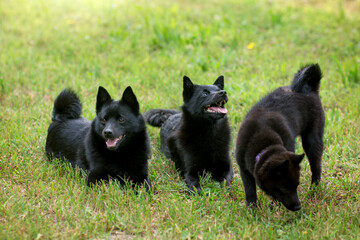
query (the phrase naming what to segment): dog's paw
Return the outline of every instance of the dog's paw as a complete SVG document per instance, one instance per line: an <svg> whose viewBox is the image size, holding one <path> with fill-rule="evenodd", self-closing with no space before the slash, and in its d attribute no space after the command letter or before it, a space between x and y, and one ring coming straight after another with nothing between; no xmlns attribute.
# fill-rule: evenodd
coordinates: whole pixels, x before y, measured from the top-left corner
<svg viewBox="0 0 360 240"><path fill-rule="evenodd" d="M193 186L193 188L189 188L187 192L188 195L191 196L198 194L200 195L202 191L201 187L197 187Z"/></svg>
<svg viewBox="0 0 360 240"><path fill-rule="evenodd" d="M254 209L258 208L258 205L256 201L254 202L247 202L246 204L248 208Z"/></svg>

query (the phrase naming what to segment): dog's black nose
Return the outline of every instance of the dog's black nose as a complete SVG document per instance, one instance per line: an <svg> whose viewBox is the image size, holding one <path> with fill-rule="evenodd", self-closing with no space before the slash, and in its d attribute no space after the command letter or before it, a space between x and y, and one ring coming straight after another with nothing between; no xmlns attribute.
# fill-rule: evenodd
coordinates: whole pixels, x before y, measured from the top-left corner
<svg viewBox="0 0 360 240"><path fill-rule="evenodd" d="M300 203L298 204L294 206L293 205L292 211L297 211L301 209L301 204Z"/></svg>
<svg viewBox="0 0 360 240"><path fill-rule="evenodd" d="M222 90L219 92L219 96L222 96L227 94L228 93L224 90Z"/></svg>
<svg viewBox="0 0 360 240"><path fill-rule="evenodd" d="M113 134L112 135L112 130L110 129L105 129L104 132L104 136L107 138L112 138Z"/></svg>

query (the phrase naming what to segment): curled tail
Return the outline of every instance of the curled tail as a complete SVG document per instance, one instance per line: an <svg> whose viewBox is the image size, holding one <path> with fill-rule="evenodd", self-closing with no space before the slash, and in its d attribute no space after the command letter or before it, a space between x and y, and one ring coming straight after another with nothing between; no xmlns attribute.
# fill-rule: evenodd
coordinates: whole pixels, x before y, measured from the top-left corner
<svg viewBox="0 0 360 240"><path fill-rule="evenodd" d="M70 119L75 119L80 117L82 110L81 102L80 102L79 98L75 93L75 92L70 89L64 89L58 96L55 100L54 102L54 106L52 114L52 121Z"/></svg>
<svg viewBox="0 0 360 240"><path fill-rule="evenodd" d="M170 116L180 113L180 112L175 110L161 109L154 109L146 112L145 111L144 117L147 123L153 126L157 127L161 127L162 125Z"/></svg>
<svg viewBox="0 0 360 240"><path fill-rule="evenodd" d="M318 93L320 85L320 81L322 77L322 73L320 68L318 64L312 64L304 67L299 70L295 75L293 81L291 85L291 90L294 92L302 93L306 94L311 93Z"/></svg>

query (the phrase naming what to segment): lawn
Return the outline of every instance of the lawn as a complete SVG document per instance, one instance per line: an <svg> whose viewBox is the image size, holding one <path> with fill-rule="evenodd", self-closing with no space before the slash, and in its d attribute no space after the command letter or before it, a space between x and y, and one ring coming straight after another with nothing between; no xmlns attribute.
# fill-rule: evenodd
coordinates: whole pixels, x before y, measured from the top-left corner
<svg viewBox="0 0 360 240"><path fill-rule="evenodd" d="M214 0L204 1L174 0L170 1L90 0L0 0L0 239L269 239L360 239L360 0L301 0L297 1L275 0ZM225 89L230 97L227 105L232 131L231 155L233 162L234 176L231 192L227 191L207 176L202 179L203 195L186 196L186 185L177 173L174 166L160 151L159 129L148 126L148 131L151 139L152 155L149 164L150 178L153 184L154 193L148 195L142 187L137 190L129 188L122 189L115 181L92 188L86 187L86 179L83 173L60 161L49 162L43 152L54 99L63 88L70 87L78 93L83 103L83 115L89 119L94 119L96 94L99 85L104 86L114 98L119 99L124 89L130 84L140 103L141 113L153 108L179 109L182 104L182 77L185 73L197 84L212 84L219 75L225 76ZM326 114L322 181L316 189L309 190L311 174L307 159L302 162L301 183L298 190L303 209L297 212L290 212L282 206L269 209L270 198L258 190L260 205L258 209L247 209L238 167L234 158L235 140L240 123L253 104L276 87L289 84L299 67L308 63L319 63L324 75L321 83L320 94ZM296 152L302 153L301 141L298 141Z"/></svg>

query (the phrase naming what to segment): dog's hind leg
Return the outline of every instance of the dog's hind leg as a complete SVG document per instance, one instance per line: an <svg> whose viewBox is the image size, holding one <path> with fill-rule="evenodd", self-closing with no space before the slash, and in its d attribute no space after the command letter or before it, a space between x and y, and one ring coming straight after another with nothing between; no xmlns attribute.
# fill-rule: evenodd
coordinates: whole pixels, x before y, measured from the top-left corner
<svg viewBox="0 0 360 240"><path fill-rule="evenodd" d="M256 185L254 177L246 170L240 168L240 172L242 180L244 187L246 199L246 202L248 206L257 206L257 200Z"/></svg>
<svg viewBox="0 0 360 240"><path fill-rule="evenodd" d="M184 167L183 162L178 153L178 150L176 144L176 140L174 137L170 137L167 142L167 144L169 152L169 158L175 163L175 167L178 172L180 173L181 177L185 178L184 177Z"/></svg>
<svg viewBox="0 0 360 240"><path fill-rule="evenodd" d="M317 131L319 132L312 133L308 133L302 134L302 144L305 152L309 160L311 170L312 174L312 178L311 183L313 184L317 184L320 182L321 176L321 164L323 149L323 141L322 139L323 135L322 131Z"/></svg>
<svg viewBox="0 0 360 240"><path fill-rule="evenodd" d="M225 186L230 187L233 175L233 171L231 165L229 169L229 170L226 174L223 180L223 181L225 184Z"/></svg>

